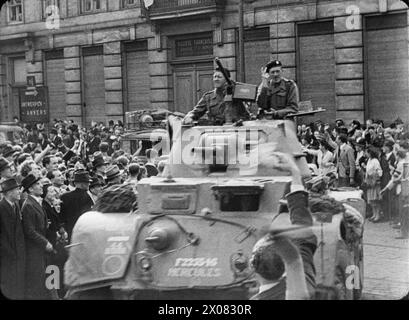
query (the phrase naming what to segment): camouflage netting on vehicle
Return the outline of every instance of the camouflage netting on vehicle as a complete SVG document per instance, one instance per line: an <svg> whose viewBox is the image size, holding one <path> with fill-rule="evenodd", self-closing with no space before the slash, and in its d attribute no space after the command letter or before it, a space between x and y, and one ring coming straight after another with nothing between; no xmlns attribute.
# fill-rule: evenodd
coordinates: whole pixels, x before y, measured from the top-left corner
<svg viewBox="0 0 409 320"><path fill-rule="evenodd" d="M310 192L309 199L309 201L310 209L312 213L319 212L331 212L332 214L336 214L345 212L345 209L342 203L336 200L331 197L317 193Z"/></svg>
<svg viewBox="0 0 409 320"><path fill-rule="evenodd" d="M114 185L106 189L102 193L98 198L92 210L96 211L103 213L125 213L133 211L137 209L137 193L134 184L123 184L121 185Z"/></svg>
<svg viewBox="0 0 409 320"><path fill-rule="evenodd" d="M332 213L332 215L341 213L343 217L347 231L346 239L345 239L347 243L351 244L362 237L363 231L364 220L362 216L358 211L358 210L347 204L342 202L338 201L331 197L317 193L310 192L309 199L310 210L313 214L323 212L328 212Z"/></svg>

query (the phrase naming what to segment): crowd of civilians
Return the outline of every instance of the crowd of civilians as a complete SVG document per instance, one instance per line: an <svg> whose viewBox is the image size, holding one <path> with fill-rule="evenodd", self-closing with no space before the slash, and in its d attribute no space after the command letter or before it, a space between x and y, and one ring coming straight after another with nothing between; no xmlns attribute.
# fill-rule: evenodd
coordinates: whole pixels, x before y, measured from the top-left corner
<svg viewBox="0 0 409 320"><path fill-rule="evenodd" d="M22 134L15 134L13 140L0 145L0 273L1 292L7 297L13 299L62 299L65 293L63 287L63 267L67 257L65 246L69 243L74 225L80 216L98 205L98 199L106 192L108 197L110 190L118 185L127 186L136 192L136 183L143 178L160 174L164 168L164 162L154 148L148 149L140 143L137 151L133 155L121 149L121 134L125 131L121 120L116 123L110 121L108 125L92 123L90 128L83 128L70 121L54 120L53 126L47 129L41 124L34 125L18 123L23 129ZM46 269L48 265L58 266L60 273L60 290L46 288Z"/></svg>
<svg viewBox="0 0 409 320"><path fill-rule="evenodd" d="M335 174L337 187L351 187L360 188L367 203L367 214L368 220L374 223L389 221L393 228L400 230L400 234L395 238L407 240L409 231L408 220L408 197L405 185L401 183L403 178L408 178L409 152L409 133L402 120L398 118L391 125L385 126L383 121L368 119L364 125L355 120L348 124L341 119L337 119L334 125L317 121L308 125L299 125L297 133L311 168L318 175L328 175Z"/></svg>

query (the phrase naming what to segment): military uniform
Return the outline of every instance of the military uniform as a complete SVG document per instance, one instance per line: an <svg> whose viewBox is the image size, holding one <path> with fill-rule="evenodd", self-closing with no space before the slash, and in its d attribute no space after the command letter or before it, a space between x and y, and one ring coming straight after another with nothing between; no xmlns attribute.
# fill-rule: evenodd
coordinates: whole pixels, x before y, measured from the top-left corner
<svg viewBox="0 0 409 320"><path fill-rule="evenodd" d="M273 109L277 112L272 116L277 119L282 119L289 114L298 112L298 106L299 98L298 89L296 83L292 80L282 78L279 83L274 83L270 82L268 87L261 85L259 86L257 98L257 104L259 108L261 113Z"/></svg>
<svg viewBox="0 0 409 320"><path fill-rule="evenodd" d="M223 124L225 121L225 113L226 105L224 101L224 98L226 94L226 89L214 89L214 90L206 92L202 97L193 110L189 112L186 116L192 118L193 120L197 120L207 113L209 120L214 122L216 124ZM233 100L232 115L232 121L235 122L239 120L248 120L250 117L250 115L243 103L241 101Z"/></svg>

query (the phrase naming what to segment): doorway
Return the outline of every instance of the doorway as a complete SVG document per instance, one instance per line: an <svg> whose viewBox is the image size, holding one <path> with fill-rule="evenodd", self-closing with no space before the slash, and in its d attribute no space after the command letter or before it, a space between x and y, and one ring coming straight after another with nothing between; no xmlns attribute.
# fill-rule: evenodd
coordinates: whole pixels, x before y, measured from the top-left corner
<svg viewBox="0 0 409 320"><path fill-rule="evenodd" d="M106 123L105 102L105 86L104 69L103 46L96 46L94 47L88 47L82 48L83 62L83 111L85 123L86 126L90 126L92 121L101 122Z"/></svg>
<svg viewBox="0 0 409 320"><path fill-rule="evenodd" d="M213 73L213 62L206 62L204 63L198 63L175 65L173 69L174 93L174 111L186 113L193 109L204 93L213 89L212 79Z"/></svg>

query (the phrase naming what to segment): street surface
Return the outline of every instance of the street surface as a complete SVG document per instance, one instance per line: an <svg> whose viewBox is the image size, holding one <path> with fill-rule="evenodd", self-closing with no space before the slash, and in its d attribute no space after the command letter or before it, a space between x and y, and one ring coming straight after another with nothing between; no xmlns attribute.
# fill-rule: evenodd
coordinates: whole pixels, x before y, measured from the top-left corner
<svg viewBox="0 0 409 320"><path fill-rule="evenodd" d="M408 293L409 289L409 240L394 239L399 235L399 230L393 229L388 222L374 223L368 221L365 223L364 240L364 285L363 300L391 300L400 299Z"/></svg>

